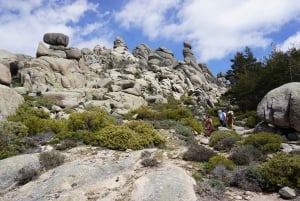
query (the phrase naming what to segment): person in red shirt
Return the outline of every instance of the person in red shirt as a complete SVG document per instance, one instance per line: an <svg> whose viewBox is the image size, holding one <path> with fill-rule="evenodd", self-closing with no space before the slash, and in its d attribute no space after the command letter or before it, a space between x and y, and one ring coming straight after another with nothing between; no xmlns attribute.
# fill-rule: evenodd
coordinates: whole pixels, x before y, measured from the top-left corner
<svg viewBox="0 0 300 201"><path fill-rule="evenodd" d="M208 115L205 121L206 134L205 135L209 137L210 137L211 134L213 129L213 122L211 117L209 116L211 115Z"/></svg>

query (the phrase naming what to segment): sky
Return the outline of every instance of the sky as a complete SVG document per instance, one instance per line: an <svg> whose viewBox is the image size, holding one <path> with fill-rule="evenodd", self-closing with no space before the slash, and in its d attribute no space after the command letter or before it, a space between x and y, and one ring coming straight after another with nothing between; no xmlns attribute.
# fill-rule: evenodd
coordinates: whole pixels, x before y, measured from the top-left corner
<svg viewBox="0 0 300 201"><path fill-rule="evenodd" d="M182 50L184 40L192 45L192 50L198 63L205 63L215 75L220 72L226 73L231 67L230 61L238 51L243 52L246 46L250 48L258 60L269 54L274 47L281 50L286 51L293 47L300 48L300 5L299 0L0 0L0 48L11 52L15 54L20 53L35 56L38 44L43 41L43 35L50 32L63 33L69 36L69 47L88 48L92 50L97 44L109 48L113 48L113 42L117 36L122 37L131 53L139 44L147 44L153 51L161 47L165 47L172 51L177 60L183 60Z"/></svg>

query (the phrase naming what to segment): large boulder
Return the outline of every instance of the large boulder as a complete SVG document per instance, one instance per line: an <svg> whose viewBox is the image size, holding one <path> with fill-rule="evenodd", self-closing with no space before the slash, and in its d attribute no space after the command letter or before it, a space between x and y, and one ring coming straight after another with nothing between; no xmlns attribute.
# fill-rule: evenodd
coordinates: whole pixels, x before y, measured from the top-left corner
<svg viewBox="0 0 300 201"><path fill-rule="evenodd" d="M258 105L257 110L257 116L262 120L283 128L292 128L296 130L296 131L300 131L300 82L294 82L286 84L279 87L268 92Z"/></svg>
<svg viewBox="0 0 300 201"><path fill-rule="evenodd" d="M7 66L2 64L1 62L0 64L0 84L9 85L11 83L12 79L11 75L10 70Z"/></svg>
<svg viewBox="0 0 300 201"><path fill-rule="evenodd" d="M196 201L197 199L194 190L195 181L181 168L176 167L171 165L172 166L167 166L156 171L145 175L141 177L135 181L131 199L134 201L158 200L171 201L182 201L180 200Z"/></svg>
<svg viewBox="0 0 300 201"><path fill-rule="evenodd" d="M4 119L9 115L14 114L19 105L20 104L24 102L24 98L20 95L13 89L6 86L0 84L0 119Z"/></svg>
<svg viewBox="0 0 300 201"><path fill-rule="evenodd" d="M38 171L39 171L40 167L39 159L38 154L24 154L26 155L22 155L11 157L6 159L0 160L0 194L9 190L16 185L16 178L19 174L19 171L23 168L32 169Z"/></svg>
<svg viewBox="0 0 300 201"><path fill-rule="evenodd" d="M68 36L61 33L46 33L45 35L44 33L43 41L48 44L50 45L54 45L57 46L61 45L65 47L67 46L69 42L69 38Z"/></svg>

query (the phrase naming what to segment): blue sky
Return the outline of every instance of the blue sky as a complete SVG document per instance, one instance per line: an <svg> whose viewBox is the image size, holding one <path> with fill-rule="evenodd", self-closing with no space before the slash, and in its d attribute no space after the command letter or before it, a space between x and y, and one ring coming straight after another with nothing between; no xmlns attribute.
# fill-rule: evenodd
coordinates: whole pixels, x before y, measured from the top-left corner
<svg viewBox="0 0 300 201"><path fill-rule="evenodd" d="M93 49L97 44L111 48L114 40L118 35L123 38L130 51L140 44L145 43L153 50L163 46L172 51L178 60L182 60L183 40L192 43L192 50L199 64L205 62L215 75L219 72L225 72L230 69L231 60L237 51L243 51L246 46L250 47L258 59L268 56L273 44L277 48L285 51L292 47L300 48L300 5L299 0L189 0L54 0L0 0L0 49L4 49L14 53L21 53L35 56L38 43L42 40L44 33L53 32L60 32L66 34L70 37L69 47L87 48Z"/></svg>

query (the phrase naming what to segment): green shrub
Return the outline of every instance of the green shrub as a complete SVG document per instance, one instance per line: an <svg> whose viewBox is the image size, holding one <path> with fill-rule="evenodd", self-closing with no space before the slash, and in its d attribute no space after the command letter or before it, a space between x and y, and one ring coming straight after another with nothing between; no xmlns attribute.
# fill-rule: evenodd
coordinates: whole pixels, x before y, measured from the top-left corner
<svg viewBox="0 0 300 201"><path fill-rule="evenodd" d="M295 188L300 189L300 156L298 155L291 155L286 153L280 152L282 153L275 154L270 160L266 162L261 165L261 172L264 179L266 183L265 182L264 188L267 190L272 191L276 191L280 189L280 188L284 186L288 186L292 188Z"/></svg>
<svg viewBox="0 0 300 201"><path fill-rule="evenodd" d="M223 164L221 164L216 166L212 169L211 174L212 175L211 178L224 182L222 183L227 186L230 184L232 177L232 171L228 170Z"/></svg>
<svg viewBox="0 0 300 201"><path fill-rule="evenodd" d="M194 105L195 104L191 96L184 96L184 95L180 97L181 102L185 105Z"/></svg>
<svg viewBox="0 0 300 201"><path fill-rule="evenodd" d="M22 104L17 108L17 109L15 114L7 117L7 120L11 121L20 122L25 122L23 121L33 116L43 119L48 119L50 118L50 114L46 112L42 109L39 109L34 107L27 102L26 102Z"/></svg>
<svg viewBox="0 0 300 201"><path fill-rule="evenodd" d="M181 106L176 107L178 108L166 109L161 112L162 116L166 117L164 118L176 120L178 121L184 118L193 118L193 114L189 108L183 107Z"/></svg>
<svg viewBox="0 0 300 201"><path fill-rule="evenodd" d="M175 134L179 139L184 141L188 143L193 142L194 140L194 130L189 126L185 126L178 122L174 128L175 132L176 132Z"/></svg>
<svg viewBox="0 0 300 201"><path fill-rule="evenodd" d="M201 122L200 122L194 118L190 117L186 118L182 118L181 121L181 122L183 125L187 125L194 129L197 133L202 133L204 130L202 125Z"/></svg>
<svg viewBox="0 0 300 201"><path fill-rule="evenodd" d="M35 179L40 175L40 171L39 170L29 166L26 166L19 170L17 175L15 179L17 181L18 185L23 185Z"/></svg>
<svg viewBox="0 0 300 201"><path fill-rule="evenodd" d="M179 124L181 124L178 121L166 119L167 120L156 120L151 122L155 129L167 129L174 128Z"/></svg>
<svg viewBox="0 0 300 201"><path fill-rule="evenodd" d="M158 112L152 109L148 106L141 106L141 107L126 114L124 116L125 119L132 119L132 117L136 115L136 119L149 120L153 120L157 119L158 115Z"/></svg>
<svg viewBox="0 0 300 201"><path fill-rule="evenodd" d="M23 152L26 148L26 138L28 135L28 129L25 125L20 122L2 121L0 123L0 159L3 159Z"/></svg>
<svg viewBox="0 0 300 201"><path fill-rule="evenodd" d="M197 186L195 188L196 193L201 197L201 200L210 200L214 201L219 200L224 200L225 185L224 185L222 181L214 179L210 179L202 182L197 182Z"/></svg>
<svg viewBox="0 0 300 201"><path fill-rule="evenodd" d="M246 121L245 125L250 128L254 128L258 122L257 123L256 117L252 116L249 116Z"/></svg>
<svg viewBox="0 0 300 201"><path fill-rule="evenodd" d="M187 151L187 152L184 153L183 158L185 160L190 161L205 162L209 161L210 158L217 155L216 154L214 151L213 151L207 148L202 145L199 145L198 143L194 143L190 145Z"/></svg>
<svg viewBox="0 0 300 201"><path fill-rule="evenodd" d="M65 156L60 153L61 152L55 151L46 151L48 152L44 152L40 153L39 158L39 159L42 169L44 169L48 170L56 167L62 164L64 161Z"/></svg>
<svg viewBox="0 0 300 201"><path fill-rule="evenodd" d="M238 138L234 137L225 137L227 138L220 139L214 147L214 149L218 150L219 151L230 151L233 146L235 145L238 140Z"/></svg>
<svg viewBox="0 0 300 201"><path fill-rule="evenodd" d="M46 131L48 128L46 122L45 124L45 120L49 120L50 116L50 114L41 109L36 108L27 102L25 102L18 107L16 111L16 114L8 116L7 120L17 122L21 122L28 127L28 131L30 135L34 135L40 132Z"/></svg>
<svg viewBox="0 0 300 201"><path fill-rule="evenodd" d="M101 146L113 149L122 150L131 149L136 150L153 146L156 146L165 142L165 141L150 124L140 120L138 121L136 120L119 126L117 125L111 125L106 127L99 131L87 133L87 134L83 136L85 143L96 146Z"/></svg>
<svg viewBox="0 0 300 201"><path fill-rule="evenodd" d="M64 150L72 148L77 146L77 144L76 140L72 139L65 139L60 143L55 146L56 151L57 150Z"/></svg>
<svg viewBox="0 0 300 201"><path fill-rule="evenodd" d="M216 108L211 108L207 110L206 113L213 117L218 115L218 110L220 109Z"/></svg>
<svg viewBox="0 0 300 201"><path fill-rule="evenodd" d="M265 160L265 157L262 152L258 149L251 145L243 145L245 146L240 146L233 149L231 154L229 158L230 159L237 165L248 165L250 162L255 161L261 161Z"/></svg>
<svg viewBox="0 0 300 201"><path fill-rule="evenodd" d="M34 97L32 103L31 101L32 106L39 107L45 107L49 109L51 109L52 106L57 104L57 101L47 97L41 96L36 96L38 97Z"/></svg>
<svg viewBox="0 0 300 201"><path fill-rule="evenodd" d="M265 132L261 132L259 133L250 135L244 139L244 144L247 145L252 145L260 150L264 153L273 153L279 151L280 151L281 143L283 142L283 138L277 134Z"/></svg>
<svg viewBox="0 0 300 201"><path fill-rule="evenodd" d="M234 163L229 159L222 155L218 154L219 155L214 156L209 159L208 163L205 164L205 166L206 170L210 172L212 170L218 165L222 165L227 168L225 169L232 170L233 170L234 166Z"/></svg>
<svg viewBox="0 0 300 201"><path fill-rule="evenodd" d="M260 170L257 166L250 166L243 169L239 169L234 173L233 178L230 185L233 186L235 186L246 191L259 192L263 191L262 190L263 184L265 183Z"/></svg>
<svg viewBox="0 0 300 201"><path fill-rule="evenodd" d="M241 139L241 136L239 135L234 131L216 131L214 132L213 132L210 138L209 143L210 146L214 147L222 140L226 138L232 138L234 142L235 142Z"/></svg>
<svg viewBox="0 0 300 201"><path fill-rule="evenodd" d="M114 125L115 123L115 119L109 116L106 111L103 110L99 108L94 108L93 112L88 110L81 113L77 112L70 115L67 123L68 125L68 129L72 131L84 130L95 131L96 131L110 125Z"/></svg>

